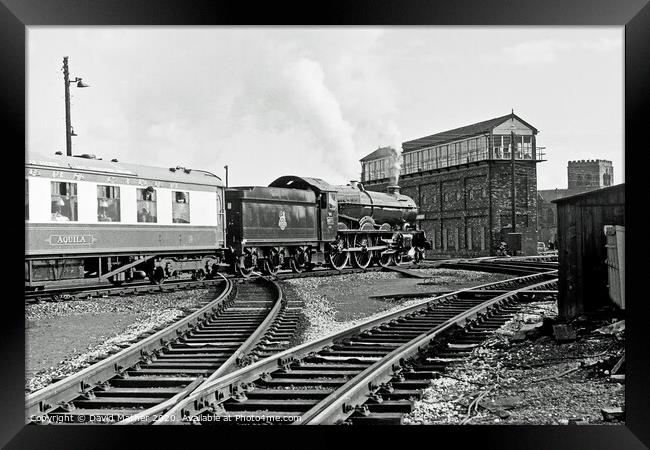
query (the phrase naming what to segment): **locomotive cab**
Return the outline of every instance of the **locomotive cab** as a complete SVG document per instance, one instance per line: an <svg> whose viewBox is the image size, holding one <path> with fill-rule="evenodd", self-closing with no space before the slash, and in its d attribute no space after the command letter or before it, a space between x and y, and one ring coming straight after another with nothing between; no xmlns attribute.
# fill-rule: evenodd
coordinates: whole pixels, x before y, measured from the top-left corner
<svg viewBox="0 0 650 450"><path fill-rule="evenodd" d="M335 239L337 228L338 205L336 192L320 192L318 213L320 219L319 236L320 240L325 241Z"/></svg>
<svg viewBox="0 0 650 450"><path fill-rule="evenodd" d="M336 237L338 229L338 201L336 189L325 181L315 178L292 176L283 176L272 182L268 187L278 187L302 190L309 190L315 193L316 199L318 222L319 226L318 235L320 241L333 241Z"/></svg>

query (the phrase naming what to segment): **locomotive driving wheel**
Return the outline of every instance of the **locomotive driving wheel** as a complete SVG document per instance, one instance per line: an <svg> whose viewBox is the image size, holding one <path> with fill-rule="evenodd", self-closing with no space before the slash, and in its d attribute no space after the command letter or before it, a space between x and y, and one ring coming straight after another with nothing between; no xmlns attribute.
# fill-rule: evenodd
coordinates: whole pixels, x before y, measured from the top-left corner
<svg viewBox="0 0 650 450"><path fill-rule="evenodd" d="M341 270L346 267L349 257L349 252L344 251L345 247L345 240L341 237L337 237L336 242L332 244L330 250L327 254L327 261L331 268L338 270Z"/></svg>
<svg viewBox="0 0 650 450"><path fill-rule="evenodd" d="M373 258L373 252L368 250L367 251L367 247L372 246L372 240L370 235L366 234L356 234L354 237L354 244L353 244L355 248L361 248L361 251L356 251L352 253L352 261L355 267L365 269L370 266Z"/></svg>

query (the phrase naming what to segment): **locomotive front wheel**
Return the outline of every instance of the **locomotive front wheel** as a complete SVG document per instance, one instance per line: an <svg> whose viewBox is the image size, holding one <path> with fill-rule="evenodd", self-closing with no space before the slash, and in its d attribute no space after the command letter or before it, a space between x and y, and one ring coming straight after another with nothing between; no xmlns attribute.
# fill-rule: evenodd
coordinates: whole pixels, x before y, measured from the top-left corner
<svg viewBox="0 0 650 450"><path fill-rule="evenodd" d="M424 247L415 247L415 254L413 259L412 262L414 265L418 265L421 261L425 259L425 251Z"/></svg>
<svg viewBox="0 0 650 450"><path fill-rule="evenodd" d="M153 284L160 285L164 283L165 278L166 278L164 270L161 266L158 266L154 268L153 269L148 275L151 284Z"/></svg>
<svg viewBox="0 0 650 450"><path fill-rule="evenodd" d="M354 238L354 247L361 247L363 250L353 252L352 257L352 261L355 267L359 268L364 269L368 268L371 264L373 257L373 252L365 248L371 245L371 239L369 235L361 234L357 234Z"/></svg>
<svg viewBox="0 0 650 450"><path fill-rule="evenodd" d="M386 267L395 265L395 258L394 254L381 254L377 259L377 261L381 267Z"/></svg>

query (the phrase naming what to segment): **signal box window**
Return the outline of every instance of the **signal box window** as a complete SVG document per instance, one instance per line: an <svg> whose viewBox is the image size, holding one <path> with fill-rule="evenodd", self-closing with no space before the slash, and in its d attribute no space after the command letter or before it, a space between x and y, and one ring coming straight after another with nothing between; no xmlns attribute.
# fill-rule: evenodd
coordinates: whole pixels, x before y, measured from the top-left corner
<svg viewBox="0 0 650 450"><path fill-rule="evenodd" d="M147 187L146 189L137 189L137 222L146 222L157 223L157 202L155 189L151 187Z"/></svg>
<svg viewBox="0 0 650 450"><path fill-rule="evenodd" d="M120 188L115 186L111 186L97 185L97 192L98 216L98 222L120 222L121 219L120 214Z"/></svg>
<svg viewBox="0 0 650 450"><path fill-rule="evenodd" d="M172 219L173 223L190 223L190 217L189 192L173 191L172 202Z"/></svg>
<svg viewBox="0 0 650 450"><path fill-rule="evenodd" d="M51 219L54 221L78 221L77 210L77 183L57 182L51 182Z"/></svg>

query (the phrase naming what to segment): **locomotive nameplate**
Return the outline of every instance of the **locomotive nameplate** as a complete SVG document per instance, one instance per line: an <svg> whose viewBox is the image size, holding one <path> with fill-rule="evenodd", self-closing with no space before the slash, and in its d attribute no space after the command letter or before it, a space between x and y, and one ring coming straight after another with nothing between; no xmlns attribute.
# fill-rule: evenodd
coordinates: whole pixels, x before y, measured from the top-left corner
<svg viewBox="0 0 650 450"><path fill-rule="evenodd" d="M68 234L64 235L50 235L46 241L51 245L89 245L94 244L98 240L91 234Z"/></svg>

